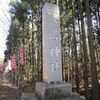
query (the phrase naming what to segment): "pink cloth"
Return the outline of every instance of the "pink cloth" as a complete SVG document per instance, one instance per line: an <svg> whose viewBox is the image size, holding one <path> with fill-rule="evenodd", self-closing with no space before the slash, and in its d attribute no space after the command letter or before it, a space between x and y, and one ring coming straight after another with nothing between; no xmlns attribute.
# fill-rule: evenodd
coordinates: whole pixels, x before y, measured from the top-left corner
<svg viewBox="0 0 100 100"><path fill-rule="evenodd" d="M5 66L4 74L8 73L11 69L12 70L11 64L11 60L8 60L8 64L6 65Z"/></svg>

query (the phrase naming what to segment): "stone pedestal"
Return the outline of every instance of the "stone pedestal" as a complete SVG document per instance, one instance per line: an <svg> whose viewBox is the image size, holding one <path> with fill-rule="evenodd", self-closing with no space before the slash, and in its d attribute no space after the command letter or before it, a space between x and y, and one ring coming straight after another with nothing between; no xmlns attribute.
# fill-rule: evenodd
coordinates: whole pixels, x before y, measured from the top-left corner
<svg viewBox="0 0 100 100"><path fill-rule="evenodd" d="M69 83L65 84L67 83L62 83L48 84L43 82L40 82L36 83L36 93L38 97L42 100L50 100L54 99L59 98L70 96L72 95L72 88L70 84Z"/></svg>
<svg viewBox="0 0 100 100"><path fill-rule="evenodd" d="M82 98L79 94L75 93L72 92L72 86L68 83L62 83L64 82L61 83L49 84L42 82L37 82L36 85L36 93L40 100L86 100Z"/></svg>

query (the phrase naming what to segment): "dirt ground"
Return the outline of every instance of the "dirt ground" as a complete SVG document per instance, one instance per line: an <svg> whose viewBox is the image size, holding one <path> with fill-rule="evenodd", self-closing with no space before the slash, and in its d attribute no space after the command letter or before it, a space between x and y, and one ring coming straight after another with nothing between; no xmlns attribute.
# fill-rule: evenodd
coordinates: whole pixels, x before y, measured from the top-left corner
<svg viewBox="0 0 100 100"><path fill-rule="evenodd" d="M10 84L8 84L0 83L0 100L18 100L17 97L17 88L13 86Z"/></svg>

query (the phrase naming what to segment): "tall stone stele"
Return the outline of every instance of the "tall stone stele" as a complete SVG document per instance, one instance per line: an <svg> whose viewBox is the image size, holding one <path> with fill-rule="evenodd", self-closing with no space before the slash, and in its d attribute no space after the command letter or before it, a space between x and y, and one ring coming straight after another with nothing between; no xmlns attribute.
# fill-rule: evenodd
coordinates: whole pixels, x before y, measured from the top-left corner
<svg viewBox="0 0 100 100"><path fill-rule="evenodd" d="M43 8L42 13L42 19L43 23L42 21L43 39L42 38L43 42L43 80L48 83L55 82L62 82L62 68L61 53L61 41L60 26L59 7L57 5L51 4L46 3Z"/></svg>
<svg viewBox="0 0 100 100"><path fill-rule="evenodd" d="M36 85L36 92L40 100L74 100L82 100L79 95L72 92L72 88L70 84L68 83L62 82L62 69L61 52L61 42L60 25L59 8L58 6L54 4L46 3L43 8L42 11L42 24L43 36L42 40L43 44L43 82L37 82Z"/></svg>

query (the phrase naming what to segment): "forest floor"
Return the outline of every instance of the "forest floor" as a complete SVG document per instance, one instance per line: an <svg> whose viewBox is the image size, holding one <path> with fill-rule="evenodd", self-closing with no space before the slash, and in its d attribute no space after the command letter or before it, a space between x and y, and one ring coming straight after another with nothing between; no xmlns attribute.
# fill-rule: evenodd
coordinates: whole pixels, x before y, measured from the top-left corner
<svg viewBox="0 0 100 100"><path fill-rule="evenodd" d="M17 88L14 86L10 84L6 83L4 83L0 82L0 100L19 100L16 98L17 96L16 92L17 94Z"/></svg>
<svg viewBox="0 0 100 100"><path fill-rule="evenodd" d="M38 100L34 93L34 89L32 85L33 84L29 82L25 82L24 85L25 86L22 86L18 91L17 87L16 87L6 80L6 82L2 81L0 81L0 100L27 100L25 99L30 100Z"/></svg>

